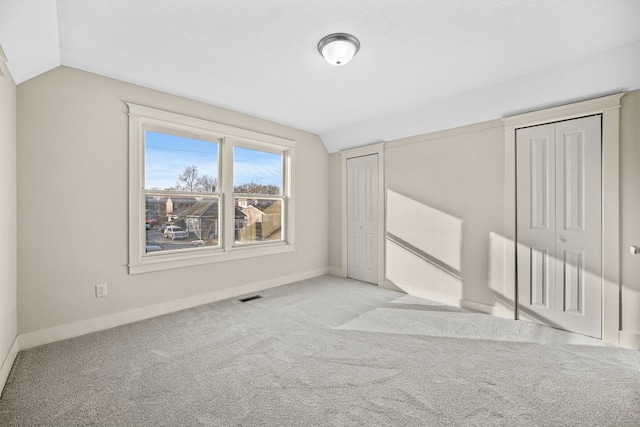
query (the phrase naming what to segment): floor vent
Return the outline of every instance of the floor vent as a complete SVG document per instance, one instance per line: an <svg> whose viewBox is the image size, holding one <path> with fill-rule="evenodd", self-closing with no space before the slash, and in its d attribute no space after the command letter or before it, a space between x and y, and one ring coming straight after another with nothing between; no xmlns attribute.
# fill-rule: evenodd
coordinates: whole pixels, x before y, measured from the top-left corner
<svg viewBox="0 0 640 427"><path fill-rule="evenodd" d="M238 300L243 303L258 299L262 298L262 296L260 295L256 295L248 297L241 299Z"/></svg>

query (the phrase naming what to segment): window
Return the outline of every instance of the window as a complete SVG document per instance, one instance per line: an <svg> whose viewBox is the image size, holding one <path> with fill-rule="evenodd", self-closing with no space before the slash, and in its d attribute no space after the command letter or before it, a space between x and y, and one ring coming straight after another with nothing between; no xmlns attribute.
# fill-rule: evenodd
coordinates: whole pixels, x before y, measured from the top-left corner
<svg viewBox="0 0 640 427"><path fill-rule="evenodd" d="M233 152L233 160L234 204L244 216L240 216L236 221L236 232L235 241L237 245L274 241L281 241L283 236L282 225L282 207L284 200L282 193L283 183L283 154L268 152L235 146Z"/></svg>
<svg viewBox="0 0 640 427"><path fill-rule="evenodd" d="M140 106L129 103L130 131L130 274L213 262L293 251L294 224L293 219L292 175L295 141Z"/></svg>
<svg viewBox="0 0 640 427"><path fill-rule="evenodd" d="M204 247L219 247L220 214L219 171L219 153L220 139L203 140L196 136L181 136L146 129L144 135L145 177L144 181L145 217L145 253L165 251L173 251Z"/></svg>

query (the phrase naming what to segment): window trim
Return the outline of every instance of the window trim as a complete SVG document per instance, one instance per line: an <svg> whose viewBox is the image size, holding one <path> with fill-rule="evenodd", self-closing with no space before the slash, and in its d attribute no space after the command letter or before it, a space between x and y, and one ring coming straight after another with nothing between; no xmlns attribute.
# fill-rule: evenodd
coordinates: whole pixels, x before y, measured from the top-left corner
<svg viewBox="0 0 640 427"><path fill-rule="evenodd" d="M129 274L141 273L284 253L295 251L295 201L294 192L295 140L244 129L127 102L129 122ZM183 252L155 253L151 256L146 256L146 239L143 231L146 191L144 187L145 165L144 148L144 132L148 130L161 131L161 129L170 130L181 135L201 135L203 140L220 141L219 180L221 184L219 195L224 211L223 218L234 218L233 167L233 147L238 146L279 153L283 153L283 240L279 241L254 245L234 245L234 227L226 227L227 219L219 225L224 236L221 247L198 250L187 250Z"/></svg>

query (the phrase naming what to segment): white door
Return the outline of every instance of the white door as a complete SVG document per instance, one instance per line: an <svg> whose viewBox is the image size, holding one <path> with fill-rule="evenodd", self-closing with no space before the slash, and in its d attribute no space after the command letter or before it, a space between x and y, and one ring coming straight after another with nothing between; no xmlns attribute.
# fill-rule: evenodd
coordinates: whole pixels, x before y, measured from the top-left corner
<svg viewBox="0 0 640 427"><path fill-rule="evenodd" d="M602 282L601 135L601 115L577 119L520 129L516 132L517 199L517 236L518 318L594 337L601 338Z"/></svg>
<svg viewBox="0 0 640 427"><path fill-rule="evenodd" d="M378 284L378 165L378 154L364 156L347 159L347 233L348 237L347 244L347 275L351 278L372 283Z"/></svg>

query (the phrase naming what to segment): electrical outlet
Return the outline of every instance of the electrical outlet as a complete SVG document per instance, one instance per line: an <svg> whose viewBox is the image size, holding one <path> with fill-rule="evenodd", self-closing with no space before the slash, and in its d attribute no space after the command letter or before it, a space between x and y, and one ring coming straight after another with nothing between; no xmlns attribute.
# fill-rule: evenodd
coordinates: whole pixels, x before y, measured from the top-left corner
<svg viewBox="0 0 640 427"><path fill-rule="evenodd" d="M103 284L98 284L95 286L96 294L96 298L102 297L106 297L107 295L107 284L105 283L101 283Z"/></svg>

